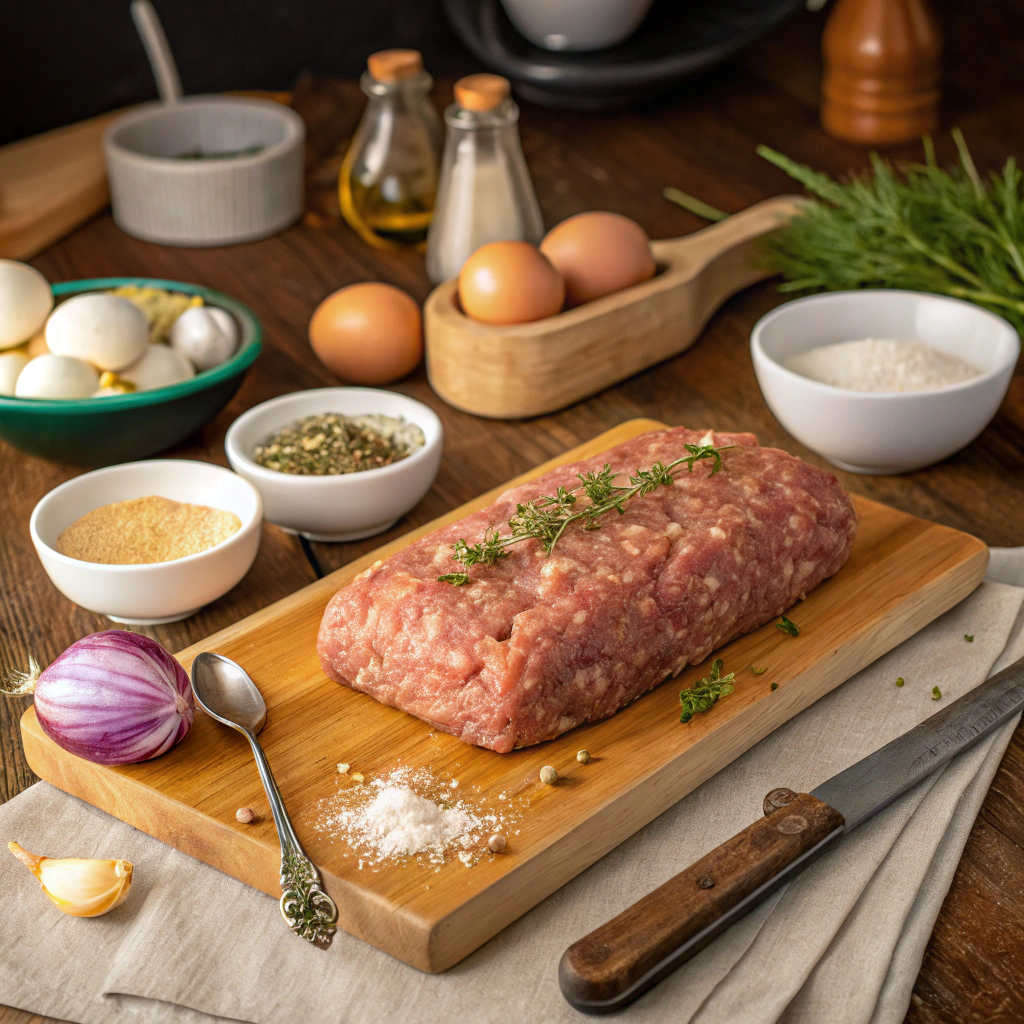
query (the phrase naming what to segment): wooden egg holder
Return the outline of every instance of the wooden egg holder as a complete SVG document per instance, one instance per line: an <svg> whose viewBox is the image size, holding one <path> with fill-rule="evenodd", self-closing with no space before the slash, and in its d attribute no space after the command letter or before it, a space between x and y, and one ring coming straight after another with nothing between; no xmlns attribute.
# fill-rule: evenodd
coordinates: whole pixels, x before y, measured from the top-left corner
<svg viewBox="0 0 1024 1024"><path fill-rule="evenodd" d="M690 348L716 309L733 294L771 274L759 261L758 240L784 224L807 202L800 196L780 196L762 202L705 229L680 238L652 241L651 247L660 271L650 280L539 321L498 327L471 320L460 309L455 278L436 287L424 305L427 370L432 387L444 401L471 414L500 419L524 418L554 412Z"/></svg>

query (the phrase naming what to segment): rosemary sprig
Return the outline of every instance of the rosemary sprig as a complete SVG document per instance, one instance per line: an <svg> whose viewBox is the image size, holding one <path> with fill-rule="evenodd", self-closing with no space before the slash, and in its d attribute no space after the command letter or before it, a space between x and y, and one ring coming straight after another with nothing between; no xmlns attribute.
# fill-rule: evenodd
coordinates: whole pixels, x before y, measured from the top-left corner
<svg viewBox="0 0 1024 1024"><path fill-rule="evenodd" d="M606 462L602 470L578 474L581 485L571 491L561 485L554 495L545 495L526 503L519 503L514 514L508 520L509 533L504 535L495 527L491 527L479 543L471 545L462 537L452 545L452 560L468 568L477 565L492 565L509 554L508 546L530 539L538 540L545 554L550 554L567 528L575 522L584 530L599 529L599 518L613 511L624 514L629 501L646 495L674 481L673 471L684 464L690 473L697 462L711 459L711 477L722 470L722 452L735 446L694 445L685 444L686 455L666 465L659 461L647 469L637 469L627 485L615 485L616 474ZM470 575L463 570L440 575L438 581L460 586L470 583ZM589 500L589 504L579 504L581 495Z"/></svg>
<svg viewBox="0 0 1024 1024"><path fill-rule="evenodd" d="M936 293L971 301L1001 315L1024 333L1024 174L1012 158L986 180L979 174L960 130L952 130L959 162L948 171L938 165L931 138L923 138L925 162L894 167L873 153L870 172L840 183L763 145L756 152L802 184L817 201L765 240L766 265L786 279L779 289L788 293L873 288L896 288ZM708 220L719 220L721 212L676 189L666 191L666 197Z"/></svg>
<svg viewBox="0 0 1024 1024"><path fill-rule="evenodd" d="M959 157L959 165L948 171L937 165L931 139L924 139L925 163L894 168L874 153L871 157L872 173L840 184L762 145L756 152L795 178L819 200L768 240L768 265L786 278L782 291L842 290L857 288L899 288L945 294L977 303L1009 319L1019 331L1024 328L1024 176L1012 158L986 181L979 175L960 130L952 130Z"/></svg>
<svg viewBox="0 0 1024 1024"><path fill-rule="evenodd" d="M685 723L690 721L695 714L706 712L723 696L733 692L734 672L724 676L720 675L724 666L722 659L714 659L709 675L701 679L699 683L693 687L684 689L679 693L682 708L680 722Z"/></svg>

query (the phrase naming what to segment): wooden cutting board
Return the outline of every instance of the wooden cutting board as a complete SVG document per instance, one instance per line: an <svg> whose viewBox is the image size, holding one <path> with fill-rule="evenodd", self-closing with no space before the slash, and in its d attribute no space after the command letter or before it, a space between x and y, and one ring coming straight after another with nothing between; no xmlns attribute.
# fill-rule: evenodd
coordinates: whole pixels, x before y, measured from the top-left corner
<svg viewBox="0 0 1024 1024"><path fill-rule="evenodd" d="M340 908L340 927L424 971L438 972L453 965L801 710L914 633L970 593L984 576L988 549L976 538L861 498L854 498L861 524L850 561L790 613L803 630L797 639L784 635L771 623L716 652L737 675L735 691L684 726L679 721L678 691L707 675L708 663L689 669L606 721L581 727L543 745L503 755L467 745L412 717L326 679L317 662L315 642L323 609L334 592L364 568L427 532L493 501L498 488L178 654L186 668L200 651L213 650L234 658L248 670L267 700L269 721L260 736L301 838ZM279 896L277 840L246 740L198 712L194 728L182 745L152 762L108 769L74 757L45 738L31 707L21 721L28 764L46 781L273 896ZM346 845L317 830L321 802L354 783L335 768L345 761L369 780L401 764L458 781L457 795L487 809L512 803L521 817L504 853L467 867L454 858L439 868L414 864L362 867ZM540 475L556 465L584 458L662 424L633 419L517 479L514 484ZM237 823L234 811L243 805L256 809L262 820L248 826ZM562 776L554 787L539 784L538 769L550 763ZM586 766L575 760L580 747L594 755ZM787 785L784 765L776 784ZM751 664L768 670L755 677Z"/></svg>
<svg viewBox="0 0 1024 1024"><path fill-rule="evenodd" d="M117 111L0 147L0 258L25 260L33 256L103 209L110 200L101 141L104 129L121 112Z"/></svg>

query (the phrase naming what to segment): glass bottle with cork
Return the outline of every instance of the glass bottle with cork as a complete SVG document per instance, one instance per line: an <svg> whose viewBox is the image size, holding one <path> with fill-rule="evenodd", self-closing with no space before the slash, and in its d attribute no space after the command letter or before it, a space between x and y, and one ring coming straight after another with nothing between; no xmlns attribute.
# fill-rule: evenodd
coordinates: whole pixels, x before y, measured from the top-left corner
<svg viewBox="0 0 1024 1024"><path fill-rule="evenodd" d="M511 97L509 80L493 74L475 74L459 80L455 86L455 101L444 113L447 131L435 210L428 237L426 267L428 277L434 285L457 275L466 259L480 246L494 241L517 240L540 243L544 232L542 217L522 151L518 129L519 109Z"/></svg>
<svg viewBox="0 0 1024 1024"><path fill-rule="evenodd" d="M422 55L416 50L392 49L370 55L360 85L369 102L344 159L339 176L339 196L342 213L348 223L369 243L383 249L424 243L435 203L442 137L441 121L428 98L434 80L423 68Z"/></svg>

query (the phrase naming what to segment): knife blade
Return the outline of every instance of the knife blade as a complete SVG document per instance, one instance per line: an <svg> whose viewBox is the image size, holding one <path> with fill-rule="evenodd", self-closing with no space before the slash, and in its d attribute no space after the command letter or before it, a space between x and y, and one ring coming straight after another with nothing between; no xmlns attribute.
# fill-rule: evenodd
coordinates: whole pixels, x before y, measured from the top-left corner
<svg viewBox="0 0 1024 1024"><path fill-rule="evenodd" d="M801 794L783 788L770 791L763 802L766 815L566 950L559 965L559 983L564 996L575 1009L592 1014L610 1014L629 1004L706 946L710 941L857 827L946 763L1024 710L1024 657L913 728L809 792Z"/></svg>

